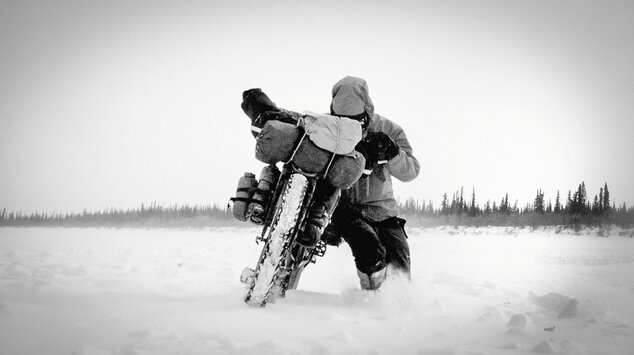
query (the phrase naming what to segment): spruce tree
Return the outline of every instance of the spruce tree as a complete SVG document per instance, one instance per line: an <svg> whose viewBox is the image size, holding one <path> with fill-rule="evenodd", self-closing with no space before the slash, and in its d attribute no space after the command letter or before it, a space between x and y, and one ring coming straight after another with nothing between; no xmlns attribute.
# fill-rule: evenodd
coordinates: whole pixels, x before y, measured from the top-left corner
<svg viewBox="0 0 634 355"><path fill-rule="evenodd" d="M603 205L604 211L610 212L611 208L610 207L610 194L608 188L607 183L604 184L603 193Z"/></svg>
<svg viewBox="0 0 634 355"><path fill-rule="evenodd" d="M544 195L540 188L537 191L536 199L535 197L534 210L535 212L540 214L544 214L545 210L544 203Z"/></svg>
<svg viewBox="0 0 634 355"><path fill-rule="evenodd" d="M446 215L448 212L448 200L447 195L445 192L443 195L443 199L441 205L441 214Z"/></svg>
<svg viewBox="0 0 634 355"><path fill-rule="evenodd" d="M499 209L501 213L508 214L510 213L510 210L508 200L508 192L502 200L499 208Z"/></svg>
<svg viewBox="0 0 634 355"><path fill-rule="evenodd" d="M578 199L578 207L579 211L578 213L586 215L588 211L587 204L587 195L586 191L585 182L582 182L579 188Z"/></svg>
<svg viewBox="0 0 634 355"><path fill-rule="evenodd" d="M594 201L591 208L591 212L593 215L597 215L601 212L599 200L599 198L595 193Z"/></svg>
<svg viewBox="0 0 634 355"><path fill-rule="evenodd" d="M469 214L472 218L473 217L477 215L477 211L475 203L475 187L473 187L472 190L472 194L471 205L469 209Z"/></svg>
<svg viewBox="0 0 634 355"><path fill-rule="evenodd" d="M598 200L598 208L601 213L604 211L604 204L603 191L603 187L601 187L600 190Z"/></svg>

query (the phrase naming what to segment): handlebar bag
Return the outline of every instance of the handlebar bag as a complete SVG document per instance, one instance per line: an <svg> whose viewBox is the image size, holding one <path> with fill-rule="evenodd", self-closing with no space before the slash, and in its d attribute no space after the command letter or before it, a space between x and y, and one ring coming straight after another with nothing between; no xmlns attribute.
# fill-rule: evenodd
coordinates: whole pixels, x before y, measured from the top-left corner
<svg viewBox="0 0 634 355"><path fill-rule="evenodd" d="M303 117L298 122L299 126L303 127L310 139L315 145L332 153L343 155L351 154L356 146L362 138L362 130L360 122L346 117L341 117L315 113L307 111Z"/></svg>
<svg viewBox="0 0 634 355"><path fill-rule="evenodd" d="M322 172L330 165L326 178L334 187L348 188L361 177L365 164L365 160L362 155L354 150L354 146L349 147L356 138L354 134L355 126L340 122L334 129L330 122L324 121L317 123L314 117L309 119L311 130L321 144L337 152L345 151L348 153L338 153L333 157L334 153L317 145L311 136L301 127L291 124L275 120L266 122L256 138L255 157L260 161L267 164L275 164L279 162L288 162L291 158L296 167L308 173L317 173ZM329 127L330 132L339 132L339 137L347 137L338 143L332 141L324 131L320 131L321 127ZM349 131L347 127L352 127Z"/></svg>
<svg viewBox="0 0 634 355"><path fill-rule="evenodd" d="M256 138L256 159L267 164L275 164L279 162L286 162L292 159L296 167L307 173L318 173L324 170L329 163L334 154L318 147L304 133L304 129L291 124L275 120L266 122Z"/></svg>

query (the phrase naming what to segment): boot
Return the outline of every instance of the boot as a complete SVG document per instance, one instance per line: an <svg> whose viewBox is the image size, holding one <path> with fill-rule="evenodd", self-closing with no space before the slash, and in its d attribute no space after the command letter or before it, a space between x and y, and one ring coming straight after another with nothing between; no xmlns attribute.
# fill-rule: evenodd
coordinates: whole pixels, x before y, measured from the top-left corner
<svg viewBox="0 0 634 355"><path fill-rule="evenodd" d="M386 274L387 268L383 267L382 269L373 273L365 273L357 269L357 273L360 280L361 288L364 290L377 290L386 279Z"/></svg>
<svg viewBox="0 0 634 355"><path fill-rule="evenodd" d="M341 193L341 189L337 188L333 192L321 198L317 197L312 203L308 211L303 232L298 235L297 239L298 243L306 247L314 247L320 239L325 229L330 222L331 217L337 205Z"/></svg>

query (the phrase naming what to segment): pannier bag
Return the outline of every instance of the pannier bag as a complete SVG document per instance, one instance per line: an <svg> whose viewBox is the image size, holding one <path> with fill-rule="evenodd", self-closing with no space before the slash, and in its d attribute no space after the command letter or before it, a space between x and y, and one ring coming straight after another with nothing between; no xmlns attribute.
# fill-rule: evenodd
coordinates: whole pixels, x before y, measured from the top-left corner
<svg viewBox="0 0 634 355"><path fill-rule="evenodd" d="M344 189L348 189L350 187L362 176L364 169L366 160L362 154L354 150L351 154L345 155L337 155L327 173L326 179L330 182L331 185Z"/></svg>
<svg viewBox="0 0 634 355"><path fill-rule="evenodd" d="M247 207L251 200L253 194L256 190L258 186L258 183L254 174L249 172L245 172L245 174L239 179L235 197L229 199L233 202L232 211L233 216L238 220L244 222L247 220L246 214L247 212Z"/></svg>
<svg viewBox="0 0 634 355"><path fill-rule="evenodd" d="M279 169L274 165L268 165L262 168L259 178L259 182L256 189L251 198L251 201L247 208L247 219L251 222L257 224L263 224L265 221L267 211L270 204L272 196L278 180L280 173Z"/></svg>

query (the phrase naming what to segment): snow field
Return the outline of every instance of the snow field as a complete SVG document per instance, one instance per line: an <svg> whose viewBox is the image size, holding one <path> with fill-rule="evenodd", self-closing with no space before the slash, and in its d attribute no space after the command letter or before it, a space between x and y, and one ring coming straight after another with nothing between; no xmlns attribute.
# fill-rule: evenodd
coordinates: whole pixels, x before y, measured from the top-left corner
<svg viewBox="0 0 634 355"><path fill-rule="evenodd" d="M305 271L298 289L262 309L249 307L242 301L247 289L238 281L242 268L255 266L261 247L254 242L259 229L224 229L186 230L1 228L0 233L0 354L415 354L420 355L469 354L629 354L634 352L634 242L628 231L614 230L609 237L598 237L591 231L576 235L547 230L449 228L408 230L412 257L412 283L394 275L376 292L360 291L349 247L329 247L326 256Z"/></svg>

